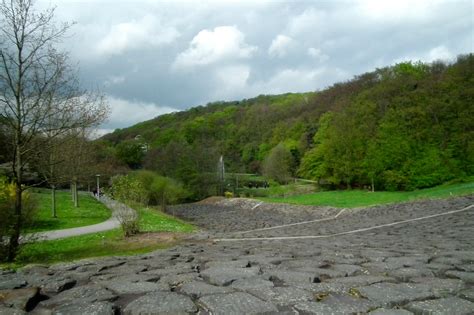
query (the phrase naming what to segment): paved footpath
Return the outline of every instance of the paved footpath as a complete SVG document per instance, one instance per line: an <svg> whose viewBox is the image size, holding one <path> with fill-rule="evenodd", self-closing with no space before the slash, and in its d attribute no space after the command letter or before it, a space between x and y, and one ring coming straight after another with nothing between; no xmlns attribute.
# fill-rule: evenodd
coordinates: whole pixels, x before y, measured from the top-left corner
<svg viewBox="0 0 474 315"><path fill-rule="evenodd" d="M232 200L209 204L183 205L170 209L181 216L191 219L204 229L178 246L144 255L85 260L48 266L30 266L15 272L0 272L0 314L22 314L22 308L37 314L296 314L474 314L474 206L474 195L443 200L427 201L347 210L338 215L341 209L264 204L255 207L257 202L246 200Z"/></svg>
<svg viewBox="0 0 474 315"><path fill-rule="evenodd" d="M121 203L111 199L103 195L100 200L112 211L112 216L107 220L101 223L81 227L58 230L34 233L29 235L24 238L24 241L31 239L38 241L52 240L93 233L102 232L114 229L120 227L120 223L117 217L121 211L135 211Z"/></svg>

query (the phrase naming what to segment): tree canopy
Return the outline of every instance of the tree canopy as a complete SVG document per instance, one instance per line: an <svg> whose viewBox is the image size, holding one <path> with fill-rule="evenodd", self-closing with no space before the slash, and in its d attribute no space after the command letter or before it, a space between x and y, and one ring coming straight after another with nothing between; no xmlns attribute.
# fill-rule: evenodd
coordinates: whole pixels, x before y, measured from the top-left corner
<svg viewBox="0 0 474 315"><path fill-rule="evenodd" d="M310 93L294 93L279 95L262 95L255 98L232 102L217 102L180 112L165 115L107 135L100 140L113 148L139 135L150 147L139 167L154 170L163 175L178 179L198 198L212 192L204 190L203 174L215 173L219 156L223 154L228 172L264 173L264 163L271 157L273 149L281 143L291 154L289 174L319 181L334 187L354 187L373 186L377 189L396 190L408 190L431 186L456 178L474 175L474 102L474 55L460 55L455 62L447 63L438 61L433 63L405 62L359 75L346 82L338 83L324 90ZM204 176L210 182L212 177Z"/></svg>

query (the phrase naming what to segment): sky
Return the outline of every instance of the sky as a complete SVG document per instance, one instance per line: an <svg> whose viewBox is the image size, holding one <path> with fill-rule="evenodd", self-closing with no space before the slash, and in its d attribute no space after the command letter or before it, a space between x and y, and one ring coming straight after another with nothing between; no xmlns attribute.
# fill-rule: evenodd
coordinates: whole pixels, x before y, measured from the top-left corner
<svg viewBox="0 0 474 315"><path fill-rule="evenodd" d="M457 55L473 52L474 34L474 12L472 0L313 0L238 1L234 0L187 1L117 0L39 0L38 7L56 6L56 21L76 22L60 47L70 53L71 62L78 65L80 78L84 88L101 90L105 95L111 108L110 119L99 128L102 134L168 113L216 101L245 99L264 94L316 91L366 72L408 60L430 62L437 60L454 61Z"/></svg>

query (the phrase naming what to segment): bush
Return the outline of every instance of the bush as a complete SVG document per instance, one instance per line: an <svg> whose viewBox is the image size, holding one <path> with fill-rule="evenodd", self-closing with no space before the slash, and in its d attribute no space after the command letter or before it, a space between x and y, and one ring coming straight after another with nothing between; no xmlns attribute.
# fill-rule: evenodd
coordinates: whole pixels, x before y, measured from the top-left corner
<svg viewBox="0 0 474 315"><path fill-rule="evenodd" d="M389 191L393 191L404 190L406 186L408 181L406 177L404 176L399 172L391 170L388 170L383 173L384 182L384 186L385 190Z"/></svg>
<svg viewBox="0 0 474 315"><path fill-rule="evenodd" d="M138 179L134 178L129 175L116 175L111 180L111 187L110 192L113 198L124 203L129 202L136 202L144 204L147 203L147 194L142 183Z"/></svg>
<svg viewBox="0 0 474 315"><path fill-rule="evenodd" d="M142 171L137 171L130 174L131 179L139 182L140 186L143 190L143 195L144 197L141 203L147 205L161 205L164 212L167 204L173 204L188 197L188 193L180 182L170 178L161 176L151 171L140 170Z"/></svg>
<svg viewBox="0 0 474 315"><path fill-rule="evenodd" d="M234 196L235 195L231 192L227 191L224 193L225 198L233 198Z"/></svg>
<svg viewBox="0 0 474 315"><path fill-rule="evenodd" d="M134 210L130 208L125 205L119 205L116 210L116 216L120 223L125 237L133 236L139 233L139 221L140 221L138 213Z"/></svg>
<svg viewBox="0 0 474 315"><path fill-rule="evenodd" d="M18 248L13 249L9 246L10 244L9 240L15 233L15 225L18 217L15 214L15 206L16 192L14 183L9 183L4 177L0 177L0 256L0 261L6 260L8 256L15 256L16 253L12 253L9 251L17 251ZM31 195L26 191L22 193L22 199L21 226L20 233L33 224L36 207L36 203Z"/></svg>
<svg viewBox="0 0 474 315"><path fill-rule="evenodd" d="M285 147L283 143L279 143L276 147L273 148L265 159L263 165L263 174L267 177L276 181L281 184L286 184L290 180L291 176L291 172L292 156L290 151Z"/></svg>

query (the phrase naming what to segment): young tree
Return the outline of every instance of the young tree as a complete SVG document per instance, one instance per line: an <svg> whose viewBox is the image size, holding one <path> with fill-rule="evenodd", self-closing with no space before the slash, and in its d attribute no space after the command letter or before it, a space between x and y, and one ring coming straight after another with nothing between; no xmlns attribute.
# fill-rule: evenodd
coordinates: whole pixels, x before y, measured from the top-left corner
<svg viewBox="0 0 474 315"><path fill-rule="evenodd" d="M288 182L291 177L291 173L290 170L292 158L290 151L285 147L283 143L280 143L272 149L269 154L266 158L264 162L263 169L263 174L268 177L277 181L278 182L283 184Z"/></svg>
<svg viewBox="0 0 474 315"><path fill-rule="evenodd" d="M53 145L55 139L59 139L72 130L97 124L105 117L108 110L101 96L81 90L75 72L68 64L68 55L59 51L53 46L62 40L71 25L70 23L57 25L54 20L54 8L39 12L35 10L34 0L3 0L0 5L0 120L6 127L10 136L10 149L12 153L12 170L16 193L14 208L15 222L9 241L8 260L13 260L18 249L20 233L22 229L22 193L26 189L22 182L25 166L32 161L40 149Z"/></svg>

